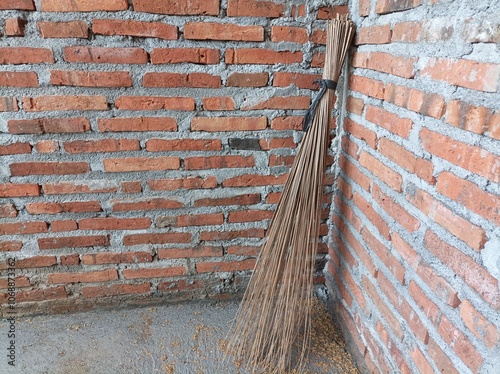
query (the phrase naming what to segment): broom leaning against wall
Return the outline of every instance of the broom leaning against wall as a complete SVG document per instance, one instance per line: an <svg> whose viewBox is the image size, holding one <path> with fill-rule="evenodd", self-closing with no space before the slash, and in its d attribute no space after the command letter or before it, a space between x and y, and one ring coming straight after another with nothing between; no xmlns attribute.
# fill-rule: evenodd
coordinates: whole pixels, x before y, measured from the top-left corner
<svg viewBox="0 0 500 374"><path fill-rule="evenodd" d="M304 135L279 202L271 222L252 276L236 317L236 321L228 345L228 352L243 362L249 370L280 373L292 367L292 352L300 334L305 335L297 348L299 352L295 367L300 368L307 351L310 340L313 276L317 250L320 225L321 200L329 141L330 118L336 84L350 44L354 34L354 25L347 16L338 18L327 22L327 41L324 70L321 83L321 89L304 119Z"/></svg>

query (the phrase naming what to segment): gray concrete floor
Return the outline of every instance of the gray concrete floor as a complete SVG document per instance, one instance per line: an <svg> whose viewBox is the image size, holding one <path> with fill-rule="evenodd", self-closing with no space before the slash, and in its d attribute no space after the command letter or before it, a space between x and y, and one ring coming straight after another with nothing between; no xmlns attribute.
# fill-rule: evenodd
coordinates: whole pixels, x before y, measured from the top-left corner
<svg viewBox="0 0 500 374"><path fill-rule="evenodd" d="M236 367L232 359L224 360L223 345L238 306L236 302L213 303L205 302L115 310L104 310L64 315L38 316L18 318L16 325L16 366L12 367L7 364L8 324L6 320L0 321L0 373L47 374L151 374L158 373L175 374L179 373L194 374L243 374L248 372ZM314 338L305 373L356 373L349 355L344 348L340 336L329 322L329 317L323 312L314 319L321 324Z"/></svg>

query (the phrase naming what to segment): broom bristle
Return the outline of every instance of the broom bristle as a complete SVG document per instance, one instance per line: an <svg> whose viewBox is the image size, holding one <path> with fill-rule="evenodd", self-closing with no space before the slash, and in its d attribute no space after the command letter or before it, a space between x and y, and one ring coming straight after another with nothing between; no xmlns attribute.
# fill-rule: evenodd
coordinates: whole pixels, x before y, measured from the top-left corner
<svg viewBox="0 0 500 374"><path fill-rule="evenodd" d="M236 317L235 325L228 343L228 351L244 362L253 370L261 369L267 372L282 372L292 367L292 352L297 350L295 366L300 368L309 344L311 327L310 312L312 301L313 279L319 235L323 189L323 179L327 158L333 92L327 90L319 103L312 123L302 140L277 207L272 219L252 276ZM354 27L348 17L338 17L327 24L327 45L323 78L337 81L354 32ZM303 337L298 347L294 346L300 333Z"/></svg>

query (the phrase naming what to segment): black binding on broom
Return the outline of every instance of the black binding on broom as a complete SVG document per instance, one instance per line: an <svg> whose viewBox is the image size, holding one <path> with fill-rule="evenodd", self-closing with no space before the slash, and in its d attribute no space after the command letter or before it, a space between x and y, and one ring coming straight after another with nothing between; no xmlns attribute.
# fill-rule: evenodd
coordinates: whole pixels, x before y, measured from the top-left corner
<svg viewBox="0 0 500 374"><path fill-rule="evenodd" d="M337 86L337 82L327 79L317 79L313 82L321 84L321 88L319 92L311 104L308 110L305 115L302 123L303 125L303 132L307 132L314 118L317 106L327 89L335 90Z"/></svg>

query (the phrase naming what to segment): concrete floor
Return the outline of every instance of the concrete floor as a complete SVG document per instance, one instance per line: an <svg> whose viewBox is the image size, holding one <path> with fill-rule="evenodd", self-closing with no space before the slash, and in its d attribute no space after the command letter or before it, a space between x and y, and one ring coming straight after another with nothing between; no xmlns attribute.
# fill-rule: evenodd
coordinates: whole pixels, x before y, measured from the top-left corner
<svg viewBox="0 0 500 374"><path fill-rule="evenodd" d="M243 374L248 372L236 367L232 359L224 360L222 347L238 306L236 302L213 303L205 302L104 311L96 311L63 315L27 317L19 318L16 323L16 368L8 366L6 357L8 324L4 319L0 323L0 340L2 346L0 358L0 373L47 374L152 374L156 373L177 374ZM305 373L357 373L338 333L334 328L325 307L314 319L315 333Z"/></svg>

